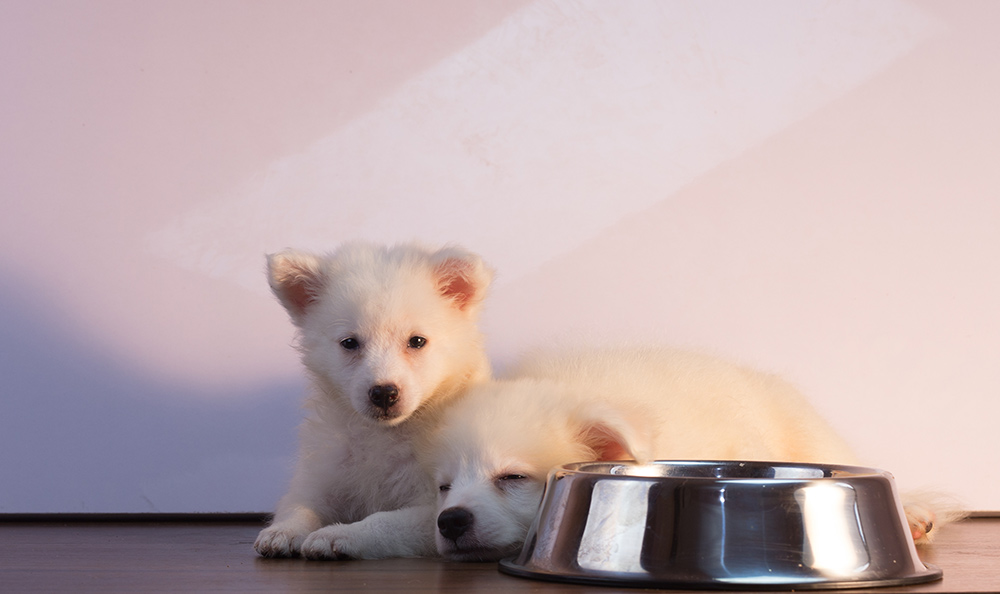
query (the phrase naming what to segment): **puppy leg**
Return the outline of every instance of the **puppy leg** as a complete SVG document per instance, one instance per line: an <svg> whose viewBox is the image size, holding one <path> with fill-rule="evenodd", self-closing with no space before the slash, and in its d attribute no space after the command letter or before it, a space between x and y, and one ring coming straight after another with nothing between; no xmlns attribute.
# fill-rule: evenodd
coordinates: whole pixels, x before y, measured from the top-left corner
<svg viewBox="0 0 1000 594"><path fill-rule="evenodd" d="M349 524L333 524L319 529L309 535L301 546L301 554L308 559L373 559L399 557L436 556L434 533L436 507L432 505L410 507L397 510L377 512L360 521Z"/></svg>
<svg viewBox="0 0 1000 594"><path fill-rule="evenodd" d="M274 523L260 532L253 547L259 555L266 557L288 557L297 555L308 535L322 526L322 522L318 514L306 507L300 507L292 511L279 515Z"/></svg>
<svg viewBox="0 0 1000 594"><path fill-rule="evenodd" d="M298 555L307 536L333 519L335 510L330 509L329 504L336 487L329 479L329 472L316 461L320 456L313 456L300 461L288 492L279 500L276 513L271 525L260 532L254 546L257 553L265 557L288 557Z"/></svg>

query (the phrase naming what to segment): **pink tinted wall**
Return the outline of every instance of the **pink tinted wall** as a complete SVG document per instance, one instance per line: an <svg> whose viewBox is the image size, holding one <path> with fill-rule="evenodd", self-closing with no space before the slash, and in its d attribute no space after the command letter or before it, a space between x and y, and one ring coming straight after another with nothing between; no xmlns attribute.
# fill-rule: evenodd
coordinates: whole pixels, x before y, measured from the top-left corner
<svg viewBox="0 0 1000 594"><path fill-rule="evenodd" d="M999 444L992 429L1000 374L993 360L1000 351L1000 195L998 7L993 3L855 2L435 2L7 2L0 5L0 398L0 511L261 511L270 509L287 479L302 384L285 315L265 290L261 255L288 245L328 250L345 239L456 241L483 254L500 271L484 322L498 368L527 348L551 341L651 340L705 349L782 373L795 381L871 463L892 470L903 485L951 488L974 509L1000 509L992 475L981 470Z"/></svg>

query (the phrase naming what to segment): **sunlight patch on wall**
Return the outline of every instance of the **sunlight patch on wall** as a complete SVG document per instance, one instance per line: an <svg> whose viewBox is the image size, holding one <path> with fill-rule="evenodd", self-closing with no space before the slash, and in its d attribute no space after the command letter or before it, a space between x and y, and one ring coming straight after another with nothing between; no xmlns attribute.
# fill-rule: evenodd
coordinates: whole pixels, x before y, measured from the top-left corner
<svg viewBox="0 0 1000 594"><path fill-rule="evenodd" d="M584 2L539 1L519 11L471 45L413 77L368 112L300 152L279 159L230 194L197 207L148 237L151 250L181 265L261 292L261 253L289 246L328 250L346 239L456 241L484 254L501 272L500 282L507 282L570 250L625 217L664 200L687 183L851 90L939 31L939 25L915 7L898 1L818 2Z"/></svg>

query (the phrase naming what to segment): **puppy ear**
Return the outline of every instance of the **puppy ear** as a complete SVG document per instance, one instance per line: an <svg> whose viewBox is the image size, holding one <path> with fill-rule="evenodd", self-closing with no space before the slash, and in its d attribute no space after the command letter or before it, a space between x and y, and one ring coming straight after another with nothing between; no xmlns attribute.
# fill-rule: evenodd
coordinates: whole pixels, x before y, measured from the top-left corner
<svg viewBox="0 0 1000 594"><path fill-rule="evenodd" d="M580 442L594 453L594 461L635 460L641 463L648 462L651 457L651 437L640 431L618 411L608 406L596 406L586 412L579 421L577 437Z"/></svg>
<svg viewBox="0 0 1000 594"><path fill-rule="evenodd" d="M291 250L287 250L267 256L267 272L270 287L281 303L287 309L295 323L299 322L306 311L317 299L320 292L326 281L321 259L315 255Z"/></svg>
<svg viewBox="0 0 1000 594"><path fill-rule="evenodd" d="M476 312L484 299L493 276L492 270L476 255L456 247L452 247L436 251L431 258L434 277L441 295L452 302L456 308L463 312L472 313Z"/></svg>

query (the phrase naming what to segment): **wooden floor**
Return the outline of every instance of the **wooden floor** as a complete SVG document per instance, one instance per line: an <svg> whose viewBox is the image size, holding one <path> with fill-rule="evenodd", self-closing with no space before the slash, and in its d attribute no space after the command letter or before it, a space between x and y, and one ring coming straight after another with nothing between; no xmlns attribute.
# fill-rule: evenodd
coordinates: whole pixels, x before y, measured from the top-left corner
<svg viewBox="0 0 1000 594"><path fill-rule="evenodd" d="M29 592L221 592L412 591L493 592L611 592L615 589L536 582L500 574L493 563L459 563L425 559L401 559L381 561L319 562L296 559L277 560L257 558L251 547L260 526L251 522L0 522L0 593ZM875 592L1000 592L1000 518L978 518L964 521L943 531L937 543L923 552L925 560L944 569L943 581L902 588L879 588Z"/></svg>

